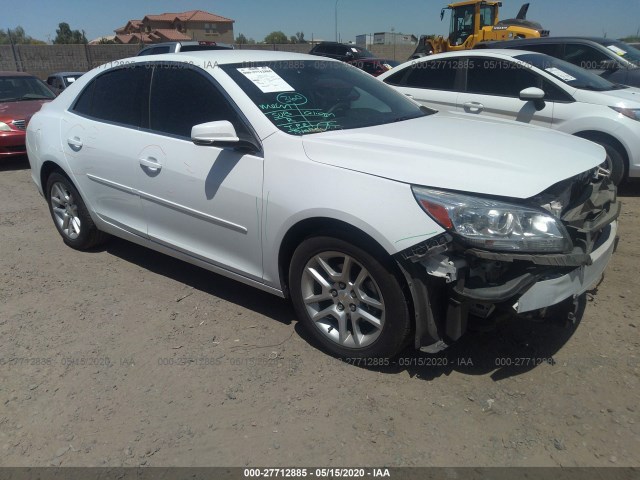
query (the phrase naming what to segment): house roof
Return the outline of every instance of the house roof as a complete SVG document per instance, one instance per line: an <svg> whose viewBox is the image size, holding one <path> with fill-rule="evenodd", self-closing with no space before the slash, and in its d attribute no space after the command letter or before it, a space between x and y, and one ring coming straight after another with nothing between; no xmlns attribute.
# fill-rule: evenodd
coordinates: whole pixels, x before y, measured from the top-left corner
<svg viewBox="0 0 640 480"><path fill-rule="evenodd" d="M172 29L156 29L149 35L153 38L156 37L161 40L166 41L175 41L192 40L192 38L176 30Z"/></svg>
<svg viewBox="0 0 640 480"><path fill-rule="evenodd" d="M123 44L149 43L153 42L152 41L148 34L134 33L132 34L118 34L115 36L115 40Z"/></svg>
<svg viewBox="0 0 640 480"><path fill-rule="evenodd" d="M147 15L143 18L152 21L171 21L179 20L184 22L191 21L225 23L234 23L234 20L200 10L194 10L180 13L165 13L157 15Z"/></svg>
<svg viewBox="0 0 640 480"><path fill-rule="evenodd" d="M134 31L136 30L140 30L142 26L142 20L132 19L133 20L129 20L125 26L115 29L114 32L118 34L122 34L126 32L129 28L130 26Z"/></svg>

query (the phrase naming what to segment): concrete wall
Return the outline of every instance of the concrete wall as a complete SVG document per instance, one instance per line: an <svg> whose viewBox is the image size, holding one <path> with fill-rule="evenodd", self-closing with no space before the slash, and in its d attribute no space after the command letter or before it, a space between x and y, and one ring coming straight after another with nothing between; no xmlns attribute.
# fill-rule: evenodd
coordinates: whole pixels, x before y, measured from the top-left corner
<svg viewBox="0 0 640 480"><path fill-rule="evenodd" d="M86 71L108 62L133 56L139 51L140 45L17 45L13 47L9 45L0 45L0 70L17 71L24 71L45 79L51 73L63 71ZM415 46L407 45L371 45L369 50L378 57L405 62L413 51ZM269 50L307 53L311 48L310 44L284 44L282 45L235 45L239 49Z"/></svg>
<svg viewBox="0 0 640 480"><path fill-rule="evenodd" d="M141 47L137 45L17 45L12 48L10 45L0 45L0 70L21 71L27 72L44 79L51 73L63 71L87 71L101 64L135 55Z"/></svg>

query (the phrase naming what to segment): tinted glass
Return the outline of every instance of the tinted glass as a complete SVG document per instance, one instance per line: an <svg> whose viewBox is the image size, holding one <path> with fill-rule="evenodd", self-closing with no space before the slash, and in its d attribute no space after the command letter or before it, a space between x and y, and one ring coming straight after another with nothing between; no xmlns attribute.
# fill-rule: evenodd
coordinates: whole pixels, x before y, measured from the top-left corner
<svg viewBox="0 0 640 480"><path fill-rule="evenodd" d="M166 64L155 67L151 85L150 106L150 128L155 131L187 138L191 138L191 130L194 125L213 121L228 120L234 125L239 136L246 130L235 111L213 83L203 74L179 65L171 64Z"/></svg>
<svg viewBox="0 0 640 480"><path fill-rule="evenodd" d="M134 127L141 127L146 104L146 85L149 69L142 66L131 68L123 68L111 71L101 75L94 79L89 87L84 90L73 109L76 113L81 113L97 119Z"/></svg>
<svg viewBox="0 0 640 480"><path fill-rule="evenodd" d="M547 55L530 53L518 55L513 57L540 69L551 75L558 80L574 88L597 91L606 91L627 88L623 86L614 84L603 78L593 73L567 62Z"/></svg>
<svg viewBox="0 0 640 480"><path fill-rule="evenodd" d="M456 76L459 60L438 60L423 62L417 62L406 69L410 70L404 81L403 86L414 88L419 88L439 90L454 90Z"/></svg>
<svg viewBox="0 0 640 480"><path fill-rule="evenodd" d="M596 49L596 48L589 45L577 44L566 44L565 49L564 60L569 62L582 68L591 69L599 69L603 68L603 62L611 59L609 55Z"/></svg>
<svg viewBox="0 0 640 480"><path fill-rule="evenodd" d="M49 88L42 81L35 77L25 76L4 76L0 78L0 101L6 102L51 99L56 97Z"/></svg>
<svg viewBox="0 0 640 480"><path fill-rule="evenodd" d="M640 67L640 50L626 43L619 41L614 40L610 40L603 44L608 49L615 53L617 55Z"/></svg>
<svg viewBox="0 0 640 480"><path fill-rule="evenodd" d="M373 77L347 64L323 60L305 61L296 60L280 62L262 62L249 68L241 64L222 65L221 67L244 91L268 119L281 130L292 135L314 134L331 130L350 129L396 122L424 116L429 111L421 108L401 94L388 87Z"/></svg>
<svg viewBox="0 0 640 480"><path fill-rule="evenodd" d="M531 51L545 54L553 56L559 57L560 45L556 44L544 43L529 43L531 44L518 45L514 46L515 49ZM500 48L509 48L509 41L499 45Z"/></svg>
<svg viewBox="0 0 640 480"><path fill-rule="evenodd" d="M487 57L469 59L469 67L467 70L467 91L473 93L502 96L518 97L521 90L530 87L535 87L539 85L537 75L530 71L527 66L523 66L514 62Z"/></svg>

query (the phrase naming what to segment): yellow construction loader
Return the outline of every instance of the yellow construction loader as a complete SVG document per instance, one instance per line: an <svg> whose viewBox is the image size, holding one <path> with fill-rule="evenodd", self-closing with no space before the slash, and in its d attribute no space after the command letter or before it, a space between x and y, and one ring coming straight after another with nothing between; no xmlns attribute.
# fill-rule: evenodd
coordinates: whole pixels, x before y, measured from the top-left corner
<svg viewBox="0 0 640 480"><path fill-rule="evenodd" d="M499 20L499 9L502 5L501 1L469 0L461 2L449 4L441 10L441 21L449 9L451 13L449 34L447 38L440 36L421 36L418 46L411 58L416 58L427 55L444 52L471 49L478 43L483 41L541 37L549 35L549 31L543 29L540 24L526 19L529 3L524 3L515 19Z"/></svg>

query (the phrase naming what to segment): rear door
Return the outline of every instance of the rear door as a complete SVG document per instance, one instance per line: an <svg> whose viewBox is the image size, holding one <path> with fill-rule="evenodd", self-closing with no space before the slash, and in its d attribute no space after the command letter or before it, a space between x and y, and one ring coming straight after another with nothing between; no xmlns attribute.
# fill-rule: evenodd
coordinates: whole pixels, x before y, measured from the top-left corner
<svg viewBox="0 0 640 480"><path fill-rule="evenodd" d="M136 176L139 167L138 154L144 147L141 141L139 130L148 112L148 85L150 70L142 66L111 70L98 76L87 85L75 103L64 115L61 122L62 148L77 180L82 195L102 219L127 231L140 235L146 235L146 222L142 217L140 199L137 193Z"/></svg>

